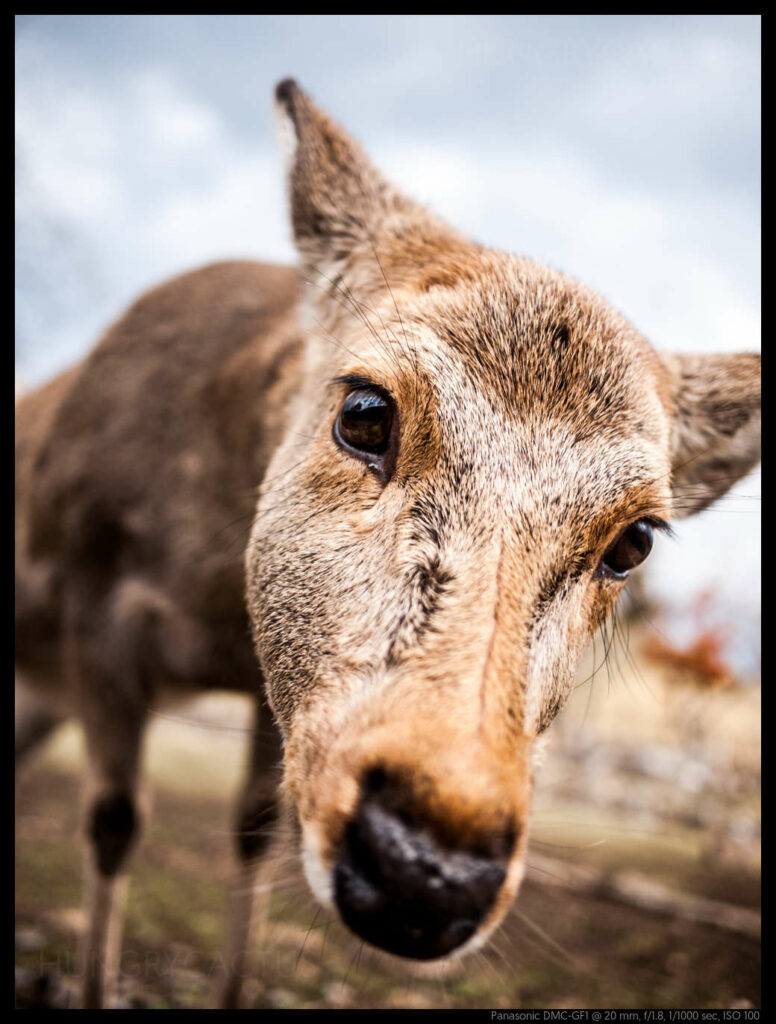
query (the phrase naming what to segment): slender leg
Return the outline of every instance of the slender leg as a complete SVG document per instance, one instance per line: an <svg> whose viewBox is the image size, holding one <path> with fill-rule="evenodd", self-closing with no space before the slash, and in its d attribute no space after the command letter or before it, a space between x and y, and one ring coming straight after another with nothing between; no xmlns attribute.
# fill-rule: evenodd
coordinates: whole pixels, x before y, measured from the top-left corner
<svg viewBox="0 0 776 1024"><path fill-rule="evenodd" d="M92 776L91 795L87 804L87 908L88 924L81 951L83 990L83 1009L100 1008L109 1001L117 977L120 951L123 904L128 881L122 873L139 830L139 817L136 789L144 717L139 714L118 716L102 714L104 707L92 707L84 717L88 754Z"/></svg>
<svg viewBox="0 0 776 1024"><path fill-rule="evenodd" d="M280 739L268 708L258 700L255 709L248 772L238 802L235 827L237 869L229 899L227 941L225 959L225 971L219 1004L224 1008L239 1009L243 983L250 969L249 952L257 912L263 918L268 907L272 865L265 855L276 816L276 773L281 757Z"/></svg>
<svg viewBox="0 0 776 1024"><path fill-rule="evenodd" d="M82 1001L84 1009L99 1009L109 1005L117 981L120 961L122 924L128 884L127 875L106 877L97 872L87 870L87 896L88 930L84 939L81 955L83 992Z"/></svg>

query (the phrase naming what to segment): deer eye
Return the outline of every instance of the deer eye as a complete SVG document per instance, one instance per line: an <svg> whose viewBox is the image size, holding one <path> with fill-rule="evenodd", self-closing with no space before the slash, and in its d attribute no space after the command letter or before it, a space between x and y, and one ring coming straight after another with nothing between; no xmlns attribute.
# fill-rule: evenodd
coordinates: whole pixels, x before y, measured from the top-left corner
<svg viewBox="0 0 776 1024"><path fill-rule="evenodd" d="M393 403L388 396L376 389L357 388L346 396L333 428L333 436L338 445L350 454L360 458L375 468L379 467L380 457L385 455L389 447L394 419Z"/></svg>
<svg viewBox="0 0 776 1024"><path fill-rule="evenodd" d="M653 544L653 526L645 520L639 520L625 528L607 549L601 561L599 569L605 574L619 578L624 578L630 570L642 563L650 552Z"/></svg>

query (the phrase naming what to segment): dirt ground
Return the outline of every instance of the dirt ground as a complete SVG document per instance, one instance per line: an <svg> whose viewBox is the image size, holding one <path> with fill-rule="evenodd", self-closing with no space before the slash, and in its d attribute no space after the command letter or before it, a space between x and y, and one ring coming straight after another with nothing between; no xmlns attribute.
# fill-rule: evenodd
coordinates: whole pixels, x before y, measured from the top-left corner
<svg viewBox="0 0 776 1024"><path fill-rule="evenodd" d="M420 968L371 950L316 907L301 878L292 852L281 865L257 964L246 989L254 1007L356 1008L415 1007L642 1007L747 1008L760 1005L760 795L759 688L749 684L705 691L647 663L634 639L616 672L603 670L582 683L552 729L546 762L538 776L527 878L513 911L486 950L458 963ZM149 824L133 858L117 1006L167 1008L213 1006L223 938L226 885L230 876L230 801L240 775L247 707L239 697L210 697L154 721L147 748ZM81 910L80 735L67 724L22 774L17 787L16 893L17 1006L76 1007L75 950L83 919Z"/></svg>

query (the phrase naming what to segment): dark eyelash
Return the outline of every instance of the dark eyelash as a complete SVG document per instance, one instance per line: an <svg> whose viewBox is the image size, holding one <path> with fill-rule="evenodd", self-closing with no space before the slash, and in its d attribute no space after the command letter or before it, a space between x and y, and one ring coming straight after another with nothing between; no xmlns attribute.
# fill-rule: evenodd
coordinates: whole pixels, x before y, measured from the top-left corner
<svg viewBox="0 0 776 1024"><path fill-rule="evenodd" d="M641 517L642 521L647 523L655 529L672 539L676 539L676 534L670 524L658 517L652 516Z"/></svg>
<svg viewBox="0 0 776 1024"><path fill-rule="evenodd" d="M383 392L385 389L368 378L360 375L343 375L332 378L331 384L345 384L349 386L353 389L360 388L366 388Z"/></svg>

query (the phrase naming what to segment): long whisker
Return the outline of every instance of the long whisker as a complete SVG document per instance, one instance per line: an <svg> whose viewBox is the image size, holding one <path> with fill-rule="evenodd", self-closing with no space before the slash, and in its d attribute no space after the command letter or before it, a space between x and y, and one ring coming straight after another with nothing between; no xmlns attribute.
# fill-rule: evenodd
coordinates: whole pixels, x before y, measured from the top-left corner
<svg viewBox="0 0 776 1024"><path fill-rule="evenodd" d="M577 959L573 956L558 942L543 929L517 908L515 908L513 912L520 920L526 924L547 943L549 947L559 954L577 970L581 970L582 968Z"/></svg>

